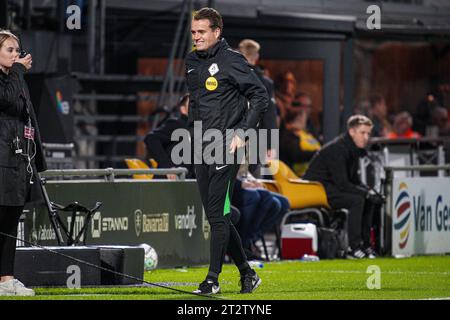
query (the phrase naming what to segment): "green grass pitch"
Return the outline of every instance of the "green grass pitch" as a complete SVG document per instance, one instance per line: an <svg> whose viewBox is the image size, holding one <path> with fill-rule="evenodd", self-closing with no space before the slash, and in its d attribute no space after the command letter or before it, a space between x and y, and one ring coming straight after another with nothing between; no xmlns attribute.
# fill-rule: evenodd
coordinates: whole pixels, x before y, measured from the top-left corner
<svg viewBox="0 0 450 320"><path fill-rule="evenodd" d="M235 300L272 300L276 299L291 300L318 299L423 299L450 298L450 255L444 256L427 256L398 259L386 258L355 260L322 260L318 262L285 261L265 263L263 268L256 269L262 280L262 284L254 293L245 295L239 294L239 275L234 265L226 264L220 277L220 282L222 293L217 298ZM123 300L137 300L146 299L175 300L208 299L202 297L176 292L162 288L146 285L146 286L86 288L75 289L59 288L35 288L36 296L28 298L10 297L0 297L0 299L22 299L45 300L65 299L104 300L118 299ZM185 291L193 291L204 278L207 271L206 267L195 268L161 269L145 273L145 281L166 285ZM368 289L368 283L376 286L376 273L370 272L369 266L375 266L380 270L379 288Z"/></svg>

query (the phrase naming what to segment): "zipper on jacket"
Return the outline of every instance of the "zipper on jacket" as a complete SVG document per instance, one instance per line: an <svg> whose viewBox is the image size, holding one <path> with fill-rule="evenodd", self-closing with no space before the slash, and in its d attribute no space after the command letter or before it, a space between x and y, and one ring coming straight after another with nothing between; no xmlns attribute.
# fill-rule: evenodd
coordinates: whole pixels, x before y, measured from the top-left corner
<svg viewBox="0 0 450 320"><path fill-rule="evenodd" d="M201 61L199 61L198 70L198 81L197 79L198 85L197 89L196 102L196 120L200 120L201 122L200 113L200 106L199 102L201 86L201 77L203 65L204 63Z"/></svg>

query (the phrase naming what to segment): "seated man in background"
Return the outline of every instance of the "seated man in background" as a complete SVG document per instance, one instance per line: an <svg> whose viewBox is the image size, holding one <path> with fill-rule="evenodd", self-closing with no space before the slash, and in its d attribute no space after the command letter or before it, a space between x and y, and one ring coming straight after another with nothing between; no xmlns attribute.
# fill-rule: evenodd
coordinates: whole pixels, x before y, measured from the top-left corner
<svg viewBox="0 0 450 320"><path fill-rule="evenodd" d="M232 204L238 208L241 213L239 222L236 226L242 241L245 252L249 260L261 260L260 252L252 245L258 240L262 238L264 234L278 228L283 217L288 211L290 206L287 198L277 193L265 189L262 183L258 182L247 170L246 165L242 165L236 179L232 200Z"/></svg>
<svg viewBox="0 0 450 320"><path fill-rule="evenodd" d="M419 138L422 136L417 132L413 131L412 126L413 128L413 118L409 113L405 111L397 114L394 119L393 130L387 134L387 138L391 139L406 138Z"/></svg>
<svg viewBox="0 0 450 320"><path fill-rule="evenodd" d="M450 121L448 117L448 112L445 108L438 106L433 110L432 115L432 124L436 129L437 136L442 137L449 137L450 135Z"/></svg>
<svg viewBox="0 0 450 320"><path fill-rule="evenodd" d="M328 143L314 156L303 178L308 180L321 182L325 189L330 207L335 208L344 208L349 210L348 221L348 231L349 241L348 258L374 258L376 254L371 245L370 232L373 219L373 206L383 203L384 199L372 189L361 183L358 172L359 166L359 158L364 156L373 125L371 120L365 116L355 115L350 117L347 123L347 132Z"/></svg>
<svg viewBox="0 0 450 320"><path fill-rule="evenodd" d="M189 94L185 94L180 100L176 107L180 115L171 117L166 120L158 127L147 134L144 140L148 153L149 157L155 159L158 164L158 168L171 168L178 166L172 163L171 157L171 153L174 146L180 142L171 140L172 133L177 129L187 129L188 114L189 98ZM188 173L185 178L194 178L195 174L193 169L192 160L190 164L180 164L178 167L183 166L188 169ZM176 180L177 176L168 174L167 179Z"/></svg>
<svg viewBox="0 0 450 320"><path fill-rule="evenodd" d="M306 170L309 162L316 152L320 149L321 145L314 136L307 131L308 110L304 108L299 107L297 113L289 113L287 114L280 130L280 159L285 163L295 172L297 176L302 177Z"/></svg>
<svg viewBox="0 0 450 320"><path fill-rule="evenodd" d="M292 104L293 109L297 110L299 109L303 109L307 111L306 130L312 135L319 141L322 139L321 134L322 112L317 111L313 106L313 102L311 96L304 92L298 92L296 95Z"/></svg>

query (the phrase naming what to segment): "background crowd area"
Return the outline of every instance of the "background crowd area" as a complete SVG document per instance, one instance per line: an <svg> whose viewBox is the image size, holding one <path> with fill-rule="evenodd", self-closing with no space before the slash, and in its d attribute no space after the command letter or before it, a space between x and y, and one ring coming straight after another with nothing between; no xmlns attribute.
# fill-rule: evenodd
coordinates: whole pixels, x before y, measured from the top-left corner
<svg viewBox="0 0 450 320"><path fill-rule="evenodd" d="M270 93L276 110L276 126L279 130L279 159L288 165L299 177L303 176L309 161L325 142L323 138L322 117L322 99L317 98L316 90L309 82L303 85L292 71L285 71L272 78L272 72L263 64L258 64L254 66L265 78L273 87ZM353 114L360 114L365 115L371 119L374 125L371 136L373 138L390 139L406 139L441 138L450 137L450 81L438 80L431 87L415 107L409 109L391 105L383 95L375 93L359 100L354 107ZM138 146L138 155L144 155L147 150L139 151L143 148ZM178 114L179 110L174 108L173 113ZM337 119L343 124L345 119Z"/></svg>
<svg viewBox="0 0 450 320"><path fill-rule="evenodd" d="M357 103L354 109L354 114L363 114L370 118L374 125L371 136L373 138L396 139L410 139L450 137L450 81L440 81L430 90L426 94L414 108L408 110L392 111L398 109L391 106L383 95L375 93ZM280 151L279 158L283 161L301 177L305 171L308 162L324 143L322 133L322 112L318 111L310 94L302 90L302 86L296 79L292 72L286 72L274 80L277 112L277 121L280 131Z"/></svg>
<svg viewBox="0 0 450 320"><path fill-rule="evenodd" d="M279 129L279 155L271 154L287 165L298 178L303 177L311 160L326 142L323 136L323 100L320 93L320 86L315 86L307 79L304 84L297 78L310 79L315 77L302 74L301 70L309 70L296 63L287 63L259 60L260 44L250 39L243 39L236 50L241 52L266 88L270 99L268 110L259 124L260 129ZM440 80L434 83L414 108L403 109L397 106L393 107L383 95L373 92L365 98L359 100L353 110L353 114L365 115L373 121L371 137L385 139L412 139L450 137L450 82ZM242 240L248 259L261 259L265 255L255 244L268 233L280 231L280 224L284 216L293 208L288 198L267 188L258 178L272 179L272 177L258 175L257 166L242 166L237 178L232 198L233 212L232 216ZM156 160L160 167L175 167L169 158L174 144L170 137L174 129L187 127L189 99L184 96L157 128L149 131L144 140L146 147L146 158ZM372 244L366 242L363 257L376 257L377 241L375 236L378 232L381 209L378 203L375 209L373 217L366 225ZM195 178L195 173L192 166L187 166L189 171L188 178ZM342 125L347 119L336 119ZM311 73L321 71L311 67ZM168 175L167 178L173 179L176 177ZM291 66L293 71L285 69Z"/></svg>

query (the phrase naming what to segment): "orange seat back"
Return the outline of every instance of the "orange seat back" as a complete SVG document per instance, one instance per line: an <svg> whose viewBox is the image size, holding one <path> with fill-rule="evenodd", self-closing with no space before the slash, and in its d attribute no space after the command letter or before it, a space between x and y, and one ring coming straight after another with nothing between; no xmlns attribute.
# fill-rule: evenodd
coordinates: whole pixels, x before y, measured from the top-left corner
<svg viewBox="0 0 450 320"><path fill-rule="evenodd" d="M270 160L268 164L272 175L273 175L279 193L288 198L290 203L291 209L301 209L315 207L322 207L329 208L329 206L325 190L321 183L314 181L309 181L301 179L283 162L280 160Z"/></svg>
<svg viewBox="0 0 450 320"><path fill-rule="evenodd" d="M129 169L150 169L148 165L143 162L143 161L139 159L134 158L132 159L125 159L125 161ZM153 174L135 174L137 175L133 175L133 179L151 179L153 178Z"/></svg>

